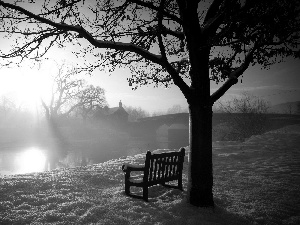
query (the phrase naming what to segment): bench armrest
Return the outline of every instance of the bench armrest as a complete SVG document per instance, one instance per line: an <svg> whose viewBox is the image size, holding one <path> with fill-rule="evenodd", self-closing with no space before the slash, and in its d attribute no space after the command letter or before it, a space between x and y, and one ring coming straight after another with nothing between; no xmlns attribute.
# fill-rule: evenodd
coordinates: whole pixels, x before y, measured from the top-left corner
<svg viewBox="0 0 300 225"><path fill-rule="evenodd" d="M122 166L122 170L125 172L138 171L144 171L145 167L144 165L135 165L129 164L125 164Z"/></svg>

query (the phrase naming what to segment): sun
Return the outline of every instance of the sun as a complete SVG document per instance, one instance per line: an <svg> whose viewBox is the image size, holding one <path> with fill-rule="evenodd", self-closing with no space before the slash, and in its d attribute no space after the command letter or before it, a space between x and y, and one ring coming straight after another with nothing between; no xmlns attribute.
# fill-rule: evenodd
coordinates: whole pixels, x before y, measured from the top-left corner
<svg viewBox="0 0 300 225"><path fill-rule="evenodd" d="M26 66L21 68L11 68L1 69L0 77L1 81L0 89L1 89L0 95L7 95L11 97L15 105L19 108L25 109L31 112L35 112L41 104L41 98L45 100L49 99L51 94L51 90L52 84L51 77L48 71L44 70L46 69L40 70Z"/></svg>

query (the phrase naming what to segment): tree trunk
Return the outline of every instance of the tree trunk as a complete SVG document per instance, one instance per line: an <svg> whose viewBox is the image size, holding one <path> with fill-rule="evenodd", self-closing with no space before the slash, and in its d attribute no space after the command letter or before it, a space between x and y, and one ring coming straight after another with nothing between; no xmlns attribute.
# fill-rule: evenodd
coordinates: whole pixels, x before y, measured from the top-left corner
<svg viewBox="0 0 300 225"><path fill-rule="evenodd" d="M213 196L212 192L213 182L212 152L212 108L209 103L205 104L202 100L202 103L199 99L198 101L193 101L189 103L190 119L190 139L189 172L188 195L188 199L189 203L196 206L200 206L205 207L214 206Z"/></svg>

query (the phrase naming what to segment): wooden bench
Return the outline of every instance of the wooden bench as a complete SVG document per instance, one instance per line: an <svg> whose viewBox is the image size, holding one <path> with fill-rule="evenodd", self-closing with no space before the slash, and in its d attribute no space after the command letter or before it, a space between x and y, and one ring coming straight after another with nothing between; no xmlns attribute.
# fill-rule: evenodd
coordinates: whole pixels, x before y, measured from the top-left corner
<svg viewBox="0 0 300 225"><path fill-rule="evenodd" d="M149 151L147 151L144 165L139 165L123 164L122 169L125 173L125 191L126 195L138 198L141 198L148 202L148 187L159 184L168 187L178 188L178 189L182 190L182 172L185 153L185 149L181 148L178 152L170 152L157 154L153 154ZM130 193L130 186L143 187L143 196L134 195ZM143 171L143 178L139 180L135 179L129 175L133 171ZM178 180L178 185L176 186L167 185L166 182L175 181L173 180Z"/></svg>

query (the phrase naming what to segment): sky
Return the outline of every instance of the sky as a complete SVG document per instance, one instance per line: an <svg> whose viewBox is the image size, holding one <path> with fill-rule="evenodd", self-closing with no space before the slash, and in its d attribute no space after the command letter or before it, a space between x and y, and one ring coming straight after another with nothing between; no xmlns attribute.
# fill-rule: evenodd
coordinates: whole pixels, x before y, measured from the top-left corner
<svg viewBox="0 0 300 225"><path fill-rule="evenodd" d="M134 91L129 85L126 78L131 76L130 71L126 68L115 70L111 75L101 71L93 71L92 76L86 75L82 75L88 84L92 84L95 86L99 86L105 89L107 101L110 107L116 107L121 99L123 104L127 106L140 107L150 113L157 112L165 112L174 105L181 105L183 109L188 107L185 99L179 88L174 85L167 89L163 87L155 88L152 86L143 86ZM287 62L280 63L272 66L269 70L263 69L257 66L249 68L239 80L238 84L234 85L219 101L225 102L235 97L238 97L242 92L246 91L257 96L269 101L272 105L300 100L300 75L299 77L300 67L299 60L292 59L288 59ZM36 88L40 92L50 92L50 84L49 75L56 73L55 66L53 62L49 64L45 61L39 70L28 63L19 68L0 68L0 95L19 95L21 101L27 101L27 104L34 105L34 101L37 101ZM61 58L55 58L56 62L62 62L67 59L67 62L73 63L71 54L66 52L59 54ZM220 86L211 81L211 87L212 93ZM61 50L53 50L54 54Z"/></svg>
<svg viewBox="0 0 300 225"><path fill-rule="evenodd" d="M174 86L167 89L163 87L157 88L150 86L144 86L135 91L129 86L126 78L130 77L130 71L126 68L116 70L110 75L100 71L94 71L91 77L87 75L84 77L88 83L105 88L107 101L110 107L116 107L121 99L123 104L127 106L140 107L150 113L157 112L164 112L175 105L181 105L183 109L188 107L185 99L178 87ZM300 100L300 75L299 77L300 65L299 60L287 59L286 62L274 65L268 70L262 70L257 66L248 68L243 77L239 79L239 83L233 86L220 100L224 102L236 97L245 91L269 101L272 105ZM30 62L22 64L23 68L0 68L0 94L17 93L21 101L27 101L27 104L32 105L38 100L34 90L38 90L42 95L46 95L50 88L50 82L48 76L55 73L54 64L50 65L46 62L43 63L40 69L33 68ZM64 60L75 65L80 64L70 52L68 49L52 49L47 56L58 63L62 63ZM212 82L210 87L213 93L219 86ZM1 49L7 48L7 43L3 40L0 44ZM27 99L35 99L31 101Z"/></svg>
<svg viewBox="0 0 300 225"><path fill-rule="evenodd" d="M300 101L300 65L299 61L291 59L287 62L274 65L268 70L261 70L260 67L255 67L249 68L241 79L239 79L239 83L233 86L220 100L224 102L239 96L242 92L246 91L268 101L273 105L287 102ZM124 70L116 71L114 75L109 76L105 74L97 74L92 78L93 82L97 83L106 90L108 102L115 107L120 99L124 104L139 107L151 112L161 111L165 111L173 106L179 104L184 108L188 107L186 101L183 95L177 86L173 85L172 87L167 89L162 87L158 88L154 88L150 86L146 87L142 87L135 91L132 90L128 85L126 78L130 76L130 72L125 69ZM220 85L215 84L214 82L211 82L212 94Z"/></svg>

